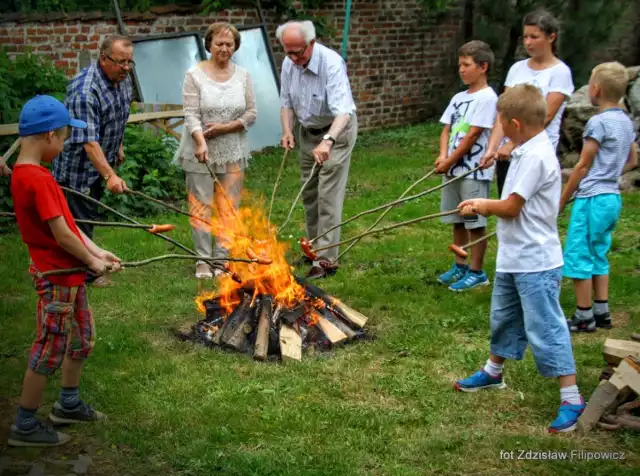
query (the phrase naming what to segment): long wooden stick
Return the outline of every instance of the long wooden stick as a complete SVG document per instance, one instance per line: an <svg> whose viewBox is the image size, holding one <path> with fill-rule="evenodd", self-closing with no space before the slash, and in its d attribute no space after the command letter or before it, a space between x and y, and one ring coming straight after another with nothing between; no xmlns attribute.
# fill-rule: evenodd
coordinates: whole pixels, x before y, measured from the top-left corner
<svg viewBox="0 0 640 476"><path fill-rule="evenodd" d="M276 193L283 171L286 161L287 156L289 149L285 147L285 149L276 180L273 189L271 197L268 215L267 223L271 223L271 216L274 200Z"/></svg>
<svg viewBox="0 0 640 476"><path fill-rule="evenodd" d="M434 167L433 169L426 174L411 185L407 188L399 198L400 199L404 198L411 190L425 180L429 178L437 171ZM371 231L394 207L390 206L383 211L376 220L366 231ZM331 262L334 264L352 248L361 240L357 239L352 242L345 250L340 253L336 259Z"/></svg>
<svg viewBox="0 0 640 476"><path fill-rule="evenodd" d="M115 227L151 230L159 228L157 227L166 228L166 229L162 231L169 231L176 228L175 226L166 224L165 225L145 224L138 224L118 222L107 222L90 220L82 219L73 219L77 223L88 224L94 226ZM0 217L16 218L16 214L12 212L0 212Z"/></svg>
<svg viewBox="0 0 640 476"><path fill-rule="evenodd" d="M254 263L266 265L271 263L269 262L258 259L230 258L218 258L197 256L173 254L167 254L135 262L124 262L120 263L122 269L142 266L162 260L175 259L199 260L209 262L223 262L228 261L250 263ZM84 266L82 267L77 267L64 269L60 269L42 272L38 274L38 277L43 277L68 274L87 271L88 267Z"/></svg>
<svg viewBox="0 0 640 476"><path fill-rule="evenodd" d="M302 186L292 205L290 209L287 217L285 221L279 228L277 233L279 234L284 228L288 223L299 199L306 187L314 177L317 165L318 165L316 161L314 163L309 176Z"/></svg>
<svg viewBox="0 0 640 476"><path fill-rule="evenodd" d="M143 193L142 192L129 189L125 191L130 194L135 195L150 201L171 210L183 215L200 221L210 226L212 225L211 221L207 220L196 215L190 213L172 205Z"/></svg>
<svg viewBox="0 0 640 476"><path fill-rule="evenodd" d="M140 225L140 223L133 219L119 212L105 204L87 195L67 187L61 186L63 190L75 195L82 197L87 200L98 205L120 217L129 222L135 224ZM174 239L170 237L160 234L150 233L147 229L146 231L154 236L157 236L166 241L171 243L185 251L197 257L197 253Z"/></svg>
<svg viewBox="0 0 640 476"><path fill-rule="evenodd" d="M365 232L340 242L341 243L334 244L321 248L316 249L313 251L317 252L332 248L337 247L368 235L376 234L388 231L400 227L409 225L430 219L442 217L459 213L460 209L455 209L449 211L428 215L409 220L373 230Z"/></svg>
<svg viewBox="0 0 640 476"><path fill-rule="evenodd" d="M2 156L2 161L6 163L6 162L13 154L16 151L20 144L20 138L17 138L13 143L6 153Z"/></svg>
<svg viewBox="0 0 640 476"><path fill-rule="evenodd" d="M205 164L215 184L215 185L219 187L222 195L235 218L242 225L242 221L236 212L235 206L231 200L222 184L217 177L216 173L212 168L210 163L207 161Z"/></svg>
<svg viewBox="0 0 640 476"><path fill-rule="evenodd" d="M427 194L431 193L462 179L467 176L478 171L482 167L478 166L448 181L419 193L405 198L395 200L372 209L361 212L328 229L316 237L310 240L311 244L321 237L334 230L358 218L387 208L396 206L421 197Z"/></svg>

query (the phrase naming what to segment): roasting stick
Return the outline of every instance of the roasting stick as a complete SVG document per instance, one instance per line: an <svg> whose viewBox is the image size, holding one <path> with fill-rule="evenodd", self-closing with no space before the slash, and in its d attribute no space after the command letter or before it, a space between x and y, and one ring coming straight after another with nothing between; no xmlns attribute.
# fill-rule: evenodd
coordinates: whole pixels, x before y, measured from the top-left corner
<svg viewBox="0 0 640 476"><path fill-rule="evenodd" d="M211 262L224 262L229 261L249 263L255 263L265 265L269 265L272 261L268 259L259 258L255 259L233 258L226 258L222 259L209 257L173 254L159 256L136 262L124 262L120 263L122 269L142 266L162 260L175 259L199 260ZM84 266L74 268L60 269L38 273L38 277L44 277L56 275L60 275L87 271L88 267ZM111 269L110 265L105 271L107 271Z"/></svg>
<svg viewBox="0 0 640 476"><path fill-rule="evenodd" d="M78 219L74 219L76 223L81 223L95 226L116 227L140 229L144 229L154 234L167 232L176 229L175 225L169 224L155 225L157 224L137 224L117 222L108 222ZM11 212L0 212L0 217L4 217L15 218L15 213Z"/></svg>
<svg viewBox="0 0 640 476"><path fill-rule="evenodd" d="M215 184L219 187L222 194L227 204L235 218L242 225L242 221L236 212L235 207L233 203L229 197L225 189L217 177L209 162L204 162Z"/></svg>
<svg viewBox="0 0 640 476"><path fill-rule="evenodd" d="M273 189L271 198L270 203L267 221L268 224L272 223L270 219L271 217L273 204L276 193L284 168L286 161L287 156L289 149L285 147L285 149L279 170ZM270 226L269 231L270 233Z"/></svg>
<svg viewBox="0 0 640 476"><path fill-rule="evenodd" d="M455 209L449 211L428 215L380 228L365 232L345 240L339 243L320 248L316 250L311 249L311 253L315 253L343 245L350 242L369 235L381 233L400 227L409 225L430 219L447 216L459 213L460 209ZM317 254L311 256L307 254L308 257L315 260L318 258Z"/></svg>
<svg viewBox="0 0 640 476"><path fill-rule="evenodd" d="M400 199L404 198L411 190L425 180L429 178L437 171L434 167L433 169L426 174L407 188L399 198ZM373 230L378 223L394 208L390 206L383 211L376 220L366 231L367 232ZM336 259L331 262L331 265L333 265L354 246L361 240L356 238L345 250L340 253Z"/></svg>
<svg viewBox="0 0 640 476"><path fill-rule="evenodd" d="M334 230L358 218L387 208L394 207L401 204L421 197L425 195L438 190L457 181L462 179L467 176L478 171L481 167L479 166L455 177L448 181L439 185L426 190L417 194L393 201L374 208L359 213L330 228L314 238L308 241L312 245L316 240Z"/></svg>
<svg viewBox="0 0 640 476"><path fill-rule="evenodd" d="M314 177L317 165L317 162L314 162L312 169L308 178L302 186L292 205L290 209L287 217L284 223L280 227L277 232L279 234L284 228L288 223L299 199L303 192L306 187Z"/></svg>
<svg viewBox="0 0 640 476"><path fill-rule="evenodd" d="M163 201L150 196L138 191L127 189L126 192L132 195L138 196L173 211L183 215L197 220L211 226L212 224L210 221L200 217L192 214L170 204L166 203Z"/></svg>

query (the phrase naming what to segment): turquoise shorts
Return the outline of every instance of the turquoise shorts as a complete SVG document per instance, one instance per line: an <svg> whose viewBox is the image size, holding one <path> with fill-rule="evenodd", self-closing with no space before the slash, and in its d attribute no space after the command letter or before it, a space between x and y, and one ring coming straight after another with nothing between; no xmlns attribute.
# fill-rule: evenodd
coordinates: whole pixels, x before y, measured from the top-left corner
<svg viewBox="0 0 640 476"><path fill-rule="evenodd" d="M590 279L594 276L609 275L609 264L606 256L611 246L612 239L611 235L619 218L622 206L621 197L617 194L602 194L587 198L578 198L573 202L570 221L564 248L564 264L563 275L568 278L581 279Z"/></svg>

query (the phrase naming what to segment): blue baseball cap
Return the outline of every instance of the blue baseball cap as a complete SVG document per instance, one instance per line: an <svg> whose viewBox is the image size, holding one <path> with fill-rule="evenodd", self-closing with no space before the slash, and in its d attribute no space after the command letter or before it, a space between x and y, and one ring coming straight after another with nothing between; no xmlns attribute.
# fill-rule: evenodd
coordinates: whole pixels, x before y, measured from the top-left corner
<svg viewBox="0 0 640 476"><path fill-rule="evenodd" d="M82 129L87 128L86 122L78 120L72 118L68 110L60 101L53 97L48 95L38 95L28 101L23 107L19 119L19 136L28 136L56 130L65 126L69 126Z"/></svg>

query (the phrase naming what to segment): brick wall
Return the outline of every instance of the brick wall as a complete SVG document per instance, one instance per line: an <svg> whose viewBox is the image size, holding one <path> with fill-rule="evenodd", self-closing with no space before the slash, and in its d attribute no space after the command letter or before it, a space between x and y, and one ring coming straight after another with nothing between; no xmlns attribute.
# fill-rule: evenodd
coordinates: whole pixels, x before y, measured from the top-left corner
<svg viewBox="0 0 640 476"><path fill-rule="evenodd" d="M421 20L421 9L415 0L396 2L392 0L378 0L368 1L354 0L352 9L348 56L348 70L362 130L417 122L440 109L443 98L448 94L456 78L454 53L461 40L461 14L457 11L430 23ZM50 14L23 16L5 14L0 22L0 44L11 53L20 53L31 47L35 53L48 56L71 77L78 71L80 52L89 52L96 59L100 42L107 35L118 32L117 24L112 15L98 12L61 15ZM160 7L146 13L123 13L128 35L132 36L182 32L203 32L210 23L221 20L243 25L259 23L257 12L250 7L202 16L186 7L174 8ZM314 12L327 18L334 37L320 39L324 44L339 51L342 39L345 0L330 0L323 11ZM283 58L281 48L275 39L275 30L280 21L272 11L264 11L278 68Z"/></svg>

